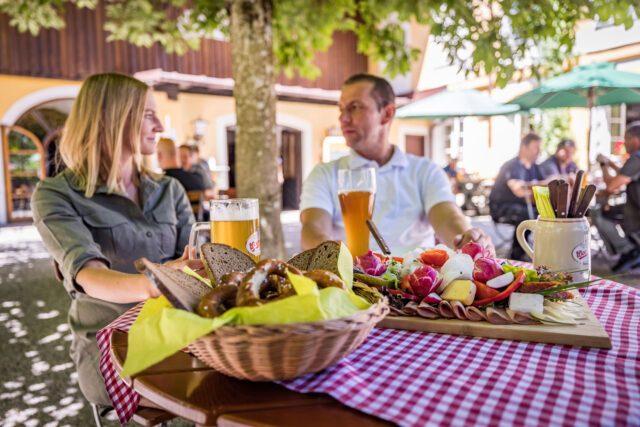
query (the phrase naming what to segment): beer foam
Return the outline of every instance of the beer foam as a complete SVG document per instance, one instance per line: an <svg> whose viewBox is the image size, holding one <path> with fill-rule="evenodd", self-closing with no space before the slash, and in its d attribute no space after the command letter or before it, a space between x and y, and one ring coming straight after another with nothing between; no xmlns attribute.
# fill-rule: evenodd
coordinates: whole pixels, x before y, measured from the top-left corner
<svg viewBox="0 0 640 427"><path fill-rule="evenodd" d="M210 203L210 214L211 220L226 221L242 221L255 220L259 218L259 206L256 199L256 203L239 201L234 203L230 200L219 202L218 201Z"/></svg>

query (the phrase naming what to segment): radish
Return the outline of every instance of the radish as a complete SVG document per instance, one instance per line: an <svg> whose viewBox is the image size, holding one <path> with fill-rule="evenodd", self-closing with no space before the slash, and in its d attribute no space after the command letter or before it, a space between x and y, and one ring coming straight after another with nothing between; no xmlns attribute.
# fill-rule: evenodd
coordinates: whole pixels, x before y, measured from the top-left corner
<svg viewBox="0 0 640 427"><path fill-rule="evenodd" d="M438 294L434 293L431 293L425 297L423 297L425 298L421 301L429 304L438 304L442 299Z"/></svg>
<svg viewBox="0 0 640 427"><path fill-rule="evenodd" d="M486 285L492 288L499 289L497 288L502 288L510 284L514 280L514 276L513 273L509 272L504 274L503 274L492 279L486 282Z"/></svg>

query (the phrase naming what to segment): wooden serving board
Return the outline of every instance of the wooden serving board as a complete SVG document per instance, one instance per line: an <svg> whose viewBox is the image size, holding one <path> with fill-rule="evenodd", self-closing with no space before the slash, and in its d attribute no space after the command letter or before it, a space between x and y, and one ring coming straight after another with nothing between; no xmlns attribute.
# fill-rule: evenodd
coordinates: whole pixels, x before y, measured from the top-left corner
<svg viewBox="0 0 640 427"><path fill-rule="evenodd" d="M498 325L483 321L476 321L453 319L438 319L432 320L419 317L397 316L388 316L383 320L376 327L420 331L456 335L548 343L588 347L612 348L611 341L607 333L581 296L576 294L575 301L581 304L587 315L587 319L581 320L579 325Z"/></svg>

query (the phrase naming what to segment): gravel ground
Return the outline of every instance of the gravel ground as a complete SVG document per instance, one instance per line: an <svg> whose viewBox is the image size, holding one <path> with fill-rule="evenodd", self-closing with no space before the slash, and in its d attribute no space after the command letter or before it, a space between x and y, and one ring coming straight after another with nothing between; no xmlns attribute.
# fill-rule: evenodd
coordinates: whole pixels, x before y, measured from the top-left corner
<svg viewBox="0 0 640 427"><path fill-rule="evenodd" d="M66 320L69 298L54 277L50 258L44 249L33 226L0 228L0 343L6 346L1 353L0 374L0 425L5 427L18 426L93 426L93 420L89 406L79 391L73 366L67 354L71 338ZM299 226L296 213L289 213L283 218L287 253L292 254L299 250ZM510 238L512 230L507 226L495 227L488 217L479 217L473 219L474 225L484 229L499 242L498 234ZM616 260L598 256L593 259L594 274L610 275L609 266ZM615 280L640 288L640 270ZM499 255L504 255L509 245L499 247ZM107 421L105 425L117 425L116 421Z"/></svg>

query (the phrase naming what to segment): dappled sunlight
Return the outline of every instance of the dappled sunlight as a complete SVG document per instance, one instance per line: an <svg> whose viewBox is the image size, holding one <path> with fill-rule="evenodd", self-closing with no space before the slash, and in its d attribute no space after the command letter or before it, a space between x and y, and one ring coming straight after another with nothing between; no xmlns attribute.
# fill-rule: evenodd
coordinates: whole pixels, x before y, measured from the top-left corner
<svg viewBox="0 0 640 427"><path fill-rule="evenodd" d="M57 340L61 338L62 336L60 333L56 332L56 333L49 335L38 341L38 344L46 344Z"/></svg>
<svg viewBox="0 0 640 427"><path fill-rule="evenodd" d="M74 366L68 354L72 337L66 317L70 299L61 284L54 279L51 259L40 242L35 240L24 243L13 242L6 247L4 237L0 246L0 287L3 296L0 305L0 342L4 343L2 362L0 369L0 425L4 427L23 426L83 426L93 424L89 406L80 392Z"/></svg>
<svg viewBox="0 0 640 427"><path fill-rule="evenodd" d="M52 310L52 311L44 313L39 313L37 316L38 319L50 319L56 317L60 314L59 311L55 310Z"/></svg>

